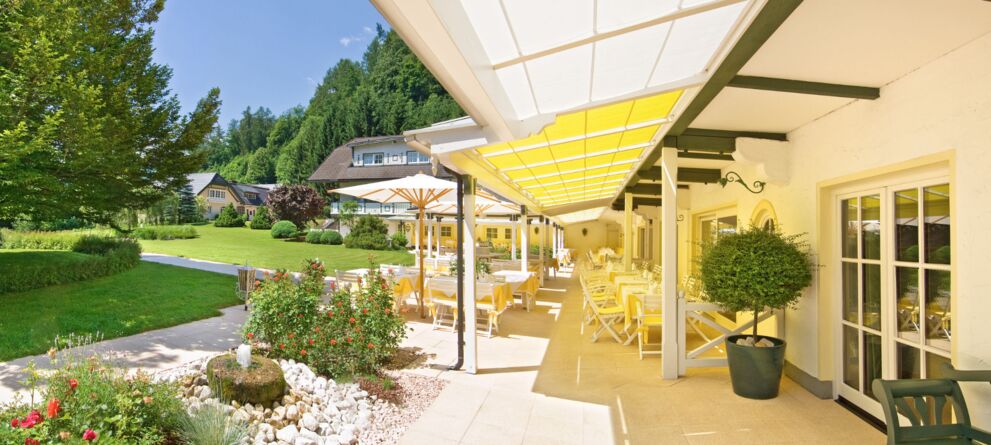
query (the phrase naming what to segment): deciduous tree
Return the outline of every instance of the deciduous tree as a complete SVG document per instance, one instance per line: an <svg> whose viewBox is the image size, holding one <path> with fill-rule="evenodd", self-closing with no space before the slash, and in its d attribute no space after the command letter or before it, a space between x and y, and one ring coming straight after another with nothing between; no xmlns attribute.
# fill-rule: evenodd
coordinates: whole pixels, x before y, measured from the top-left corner
<svg viewBox="0 0 991 445"><path fill-rule="evenodd" d="M325 202L318 192L309 186L297 185L280 186L269 193L267 203L275 217L280 220L285 220L293 222L297 228L306 228L306 223L313 220L322 214Z"/></svg>

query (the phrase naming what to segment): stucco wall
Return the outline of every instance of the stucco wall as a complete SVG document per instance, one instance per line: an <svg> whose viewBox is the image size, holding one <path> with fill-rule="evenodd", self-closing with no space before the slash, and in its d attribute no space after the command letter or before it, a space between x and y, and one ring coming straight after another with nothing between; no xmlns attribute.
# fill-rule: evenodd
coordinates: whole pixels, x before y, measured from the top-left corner
<svg viewBox="0 0 991 445"><path fill-rule="evenodd" d="M982 228L991 218L991 183L987 180L991 169L991 89L986 85L991 76L991 35L987 35L934 61L882 88L880 100L856 101L790 133L786 152L790 154L791 180L785 185L769 185L761 195L751 195L738 186L692 186L691 209L737 204L741 220L749 219L759 201L766 198L773 204L783 230L790 233L807 232L815 250L820 250L821 229L829 230L819 213L833 202L824 202L818 188L867 178L874 174L893 173L891 167L948 152L952 183L954 290L954 364L964 369L991 369L991 347L987 346L988 331L984 330L991 313L991 273L986 272L987 252L991 252L991 231ZM810 374L824 380L833 379L834 334L833 295L819 295L815 288L809 290L797 309L787 312L788 360ZM969 390L968 399L975 419L987 426L991 425L991 390L982 387ZM753 168L738 164L731 167L750 179L757 174ZM836 265L825 264L817 275L828 280Z"/></svg>

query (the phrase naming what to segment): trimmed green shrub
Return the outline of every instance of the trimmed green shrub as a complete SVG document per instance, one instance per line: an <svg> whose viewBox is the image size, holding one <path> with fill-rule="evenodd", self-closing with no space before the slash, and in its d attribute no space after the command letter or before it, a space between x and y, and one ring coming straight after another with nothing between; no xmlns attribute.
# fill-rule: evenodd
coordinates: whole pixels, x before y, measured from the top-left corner
<svg viewBox="0 0 991 445"><path fill-rule="evenodd" d="M288 221L279 221L272 225L271 231L271 235L273 238L280 239L290 238L294 236L297 231L297 227L292 222Z"/></svg>
<svg viewBox="0 0 991 445"><path fill-rule="evenodd" d="M249 228L257 230L266 230L271 229L273 223L266 206L258 207L253 217L249 223Z"/></svg>
<svg viewBox="0 0 991 445"><path fill-rule="evenodd" d="M56 250L71 250L82 237L89 235L108 237L115 236L115 232L108 230L94 230L60 231L51 232L47 231L28 231L28 232L0 229L0 248L7 249Z"/></svg>
<svg viewBox="0 0 991 445"><path fill-rule="evenodd" d="M137 265L140 260L140 246L137 242L127 239L88 235L80 238L71 250L87 256L70 257L65 255L49 261L12 262L4 267L6 273L0 275L0 293L15 292L85 280L116 274L130 269ZM20 252L2 254L5 255L20 255ZM43 251L34 255L45 255Z"/></svg>
<svg viewBox="0 0 991 445"><path fill-rule="evenodd" d="M703 246L702 254L698 261L699 272L705 293L710 301L717 303L734 312L745 311L753 312L755 317L766 308L783 309L796 303L803 289L811 283L813 266L808 253L807 245L801 241L802 235L785 235L774 229L750 227L739 232L721 235L715 244ZM757 322L753 328L753 335L757 336Z"/></svg>
<svg viewBox="0 0 991 445"><path fill-rule="evenodd" d="M343 244L343 238L339 232L331 230L325 230L321 233L320 242L322 244L335 245L339 245Z"/></svg>
<svg viewBox="0 0 991 445"><path fill-rule="evenodd" d="M313 244L319 244L321 239L322 231L318 230L310 230L306 232L305 238L305 242Z"/></svg>
<svg viewBox="0 0 991 445"><path fill-rule="evenodd" d="M214 227L244 227L245 223L244 217L237 212L233 204L231 203L224 207L217 218L214 222Z"/></svg>
<svg viewBox="0 0 991 445"><path fill-rule="evenodd" d="M198 235L195 229L189 225L181 225L177 226L147 226L135 229L131 234L134 238L145 240L164 240L187 239L196 238Z"/></svg>
<svg viewBox="0 0 991 445"><path fill-rule="evenodd" d="M344 245L349 248L354 248L374 250L387 250L390 248L387 233L388 231L386 226L380 218L370 215L364 215L358 219L351 231L344 240Z"/></svg>
<svg viewBox="0 0 991 445"><path fill-rule="evenodd" d="M396 232L391 236L392 248L398 250L404 250L408 243L408 239L404 234L400 232Z"/></svg>

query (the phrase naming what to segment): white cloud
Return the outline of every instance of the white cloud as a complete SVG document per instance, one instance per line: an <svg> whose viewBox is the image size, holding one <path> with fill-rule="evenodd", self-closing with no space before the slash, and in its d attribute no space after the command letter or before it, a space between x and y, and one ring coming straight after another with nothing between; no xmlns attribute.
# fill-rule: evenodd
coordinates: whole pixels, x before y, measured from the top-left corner
<svg viewBox="0 0 991 445"><path fill-rule="evenodd" d="M351 45L353 43L360 42L362 38L351 36L340 37L339 42L342 46L347 47Z"/></svg>
<svg viewBox="0 0 991 445"><path fill-rule="evenodd" d="M364 32L369 35L373 35L375 34L375 30L372 27L368 26L364 26L363 29Z"/></svg>

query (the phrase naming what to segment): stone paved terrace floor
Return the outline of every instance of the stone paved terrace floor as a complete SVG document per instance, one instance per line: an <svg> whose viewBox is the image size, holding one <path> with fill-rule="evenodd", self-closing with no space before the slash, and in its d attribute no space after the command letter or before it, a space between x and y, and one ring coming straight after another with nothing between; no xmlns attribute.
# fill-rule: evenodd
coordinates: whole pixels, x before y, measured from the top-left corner
<svg viewBox="0 0 991 445"><path fill-rule="evenodd" d="M406 345L420 348L430 356L427 365L413 371L451 381L436 401L407 432L402 443L407 444L755 444L884 444L884 435L830 400L820 400L787 378L782 383L781 396L769 401L749 400L733 395L726 368L694 369L677 381L661 380L659 355L640 360L635 346L622 346L606 338L592 344L589 331L579 335L580 299L577 280L564 275L547 280L538 296L539 306L530 314L514 308L503 314L501 335L490 338L480 335L478 352L480 372L476 375L443 370L456 359L455 336L450 330L433 330L427 321L411 320L412 331Z"/></svg>

